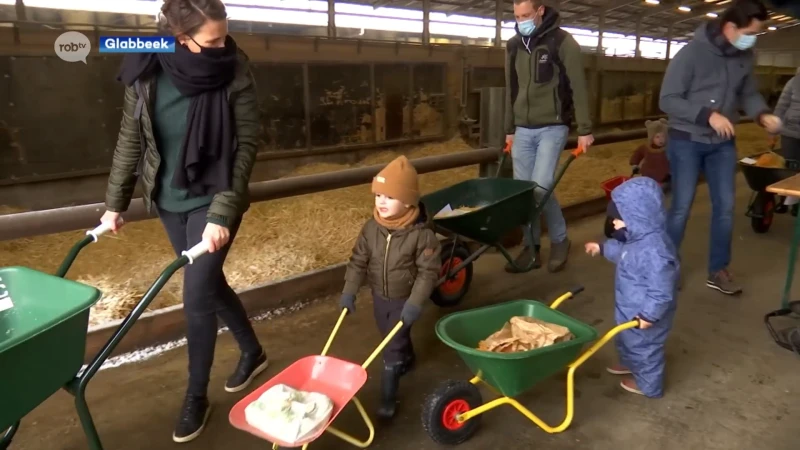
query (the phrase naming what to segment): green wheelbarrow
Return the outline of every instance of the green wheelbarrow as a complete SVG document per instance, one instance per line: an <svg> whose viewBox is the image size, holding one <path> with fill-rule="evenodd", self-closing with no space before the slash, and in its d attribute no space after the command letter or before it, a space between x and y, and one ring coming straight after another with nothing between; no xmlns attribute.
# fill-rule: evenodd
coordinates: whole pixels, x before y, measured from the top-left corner
<svg viewBox="0 0 800 450"><path fill-rule="evenodd" d="M532 422L548 433L560 433L568 428L574 418L574 375L577 368L620 332L640 326L637 320L618 325L597 340L598 333L594 328L558 311L557 307L564 301L583 291L583 286L561 296L548 306L534 300L518 300L450 314L440 319L436 326L436 334L442 342L456 351L475 376L470 381L450 380L443 383L427 397L423 405L422 424L427 433L435 442L445 445L456 445L465 442L477 431L483 413L503 405L510 405ZM575 335L573 339L537 349L514 353L495 353L476 349L479 342L503 327L506 322L516 316L532 317L566 327ZM566 416L559 426L550 426L514 398L536 384L560 372L567 368ZM482 382L498 397L484 404L479 387ZM594 342L585 352L582 348Z"/></svg>
<svg viewBox="0 0 800 450"><path fill-rule="evenodd" d="M166 268L90 363L81 371L84 358L90 309L101 297L101 292L95 288L64 278L79 252L111 229L106 225L87 231L87 236L72 247L55 276L23 267L0 268L0 365L3 380L0 386L0 450L7 449L19 427L21 419L57 391L62 388L74 396L77 411L91 450L102 450L102 445L87 404L85 396L87 385L139 317L175 272L207 252L208 246L203 242L188 250Z"/></svg>
<svg viewBox="0 0 800 450"><path fill-rule="evenodd" d="M468 291L472 278L472 263L490 248L497 248L517 273L531 271L536 262L533 258L527 266L520 267L501 243L503 237L516 228L526 225L539 218L544 206L569 166L584 151L579 148L571 151L569 157L557 170L552 189L545 189L533 182L498 177L509 150L507 146L500 158L496 175L492 178L481 178L464 181L422 197L421 201L429 213L434 214L433 227L435 232L446 237L442 247L442 267L437 286L430 299L440 307L451 307L457 305ZM467 207L470 211L455 215L440 214L446 211ZM526 227L529 240L533 241L532 227ZM477 249L471 250L471 243L477 243Z"/></svg>

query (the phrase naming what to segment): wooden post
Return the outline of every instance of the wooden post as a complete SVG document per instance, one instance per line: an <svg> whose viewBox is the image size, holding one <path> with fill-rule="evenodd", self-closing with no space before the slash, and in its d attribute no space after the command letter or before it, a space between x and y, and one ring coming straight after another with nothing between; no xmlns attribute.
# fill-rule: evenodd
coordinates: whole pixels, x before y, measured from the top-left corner
<svg viewBox="0 0 800 450"><path fill-rule="evenodd" d="M671 52L671 45L673 34L673 26L671 23L668 28L667 38L666 53L665 59L666 61L670 61L671 57L670 58Z"/></svg>
<svg viewBox="0 0 800 450"><path fill-rule="evenodd" d="M328 0L328 37L332 38L336 38L337 32L336 33L335 14L335 0Z"/></svg>
<svg viewBox="0 0 800 450"><path fill-rule="evenodd" d="M502 47L502 30L503 8L504 3L503 0L495 0L495 17L496 21L495 28L495 39L494 46L498 48Z"/></svg>
<svg viewBox="0 0 800 450"><path fill-rule="evenodd" d="M423 28L422 41L424 45L429 45L431 40L430 31L430 18L431 0L423 0Z"/></svg>
<svg viewBox="0 0 800 450"><path fill-rule="evenodd" d="M304 91L305 127L306 148L310 150L312 148L311 137L311 108L310 91L309 68L308 62L303 65L303 87Z"/></svg>
<svg viewBox="0 0 800 450"><path fill-rule="evenodd" d="M641 48L640 50L641 38L642 17L641 14L638 18L636 26L636 40L635 53L635 57L641 57Z"/></svg>

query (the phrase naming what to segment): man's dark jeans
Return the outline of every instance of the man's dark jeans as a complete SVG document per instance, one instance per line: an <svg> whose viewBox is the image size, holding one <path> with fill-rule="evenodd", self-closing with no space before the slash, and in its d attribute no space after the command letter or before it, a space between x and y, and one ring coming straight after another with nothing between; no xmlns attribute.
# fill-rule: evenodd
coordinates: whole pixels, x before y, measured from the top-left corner
<svg viewBox="0 0 800 450"><path fill-rule="evenodd" d="M726 269L730 262L735 200L735 178L737 159L735 140L717 144L707 144L677 139L670 137L667 152L670 165L672 198L667 220L667 230L675 245L679 250L693 202L700 173L704 174L710 193L712 205L712 215L710 231L710 243L708 269L710 274Z"/></svg>

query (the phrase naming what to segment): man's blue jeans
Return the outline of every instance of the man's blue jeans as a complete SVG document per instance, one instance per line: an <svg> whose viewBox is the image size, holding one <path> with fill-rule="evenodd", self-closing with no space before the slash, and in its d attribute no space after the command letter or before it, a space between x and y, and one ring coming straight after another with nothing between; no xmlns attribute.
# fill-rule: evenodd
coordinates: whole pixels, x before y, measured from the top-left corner
<svg viewBox="0 0 800 450"><path fill-rule="evenodd" d="M554 176L559 159L567 142L569 127L558 125L533 129L517 127L512 148L513 168L514 179L533 181L543 188L548 190L553 188ZM551 243L560 243L566 239L566 224L559 203L553 194L544 206L543 212L547 225ZM536 217L532 222L534 243L529 242L529 234L524 232L526 245L540 245L541 225L540 218ZM545 192L541 189L537 189L536 197L540 198Z"/></svg>
<svg viewBox="0 0 800 450"><path fill-rule="evenodd" d="M685 229L695 195L698 179L701 172L705 175L711 197L712 209L708 271L712 274L727 268L730 263L735 199L735 176L737 157L734 140L718 144L707 144L670 138L667 150L671 174L672 199L667 219L667 230L675 245L679 249L684 236Z"/></svg>

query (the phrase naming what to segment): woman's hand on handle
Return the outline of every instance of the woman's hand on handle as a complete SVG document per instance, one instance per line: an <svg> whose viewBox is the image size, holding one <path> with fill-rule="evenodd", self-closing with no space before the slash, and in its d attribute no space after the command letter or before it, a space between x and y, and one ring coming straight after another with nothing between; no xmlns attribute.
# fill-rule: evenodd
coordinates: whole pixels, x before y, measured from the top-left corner
<svg viewBox="0 0 800 450"><path fill-rule="evenodd" d="M117 233L118 230L121 229L124 224L124 221L121 216L120 213L111 211L106 211L101 218L100 222L109 226L112 232Z"/></svg>
<svg viewBox="0 0 800 450"><path fill-rule="evenodd" d="M208 223L206 226L202 235L202 240L208 243L208 249L209 253L213 253L224 247L230 241L230 230L226 227L212 223Z"/></svg>

